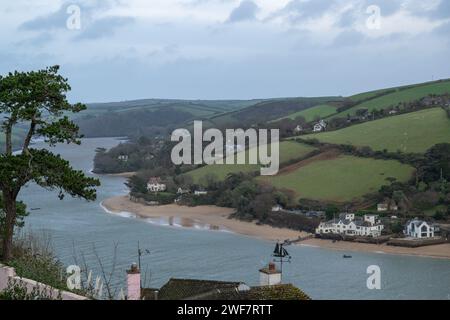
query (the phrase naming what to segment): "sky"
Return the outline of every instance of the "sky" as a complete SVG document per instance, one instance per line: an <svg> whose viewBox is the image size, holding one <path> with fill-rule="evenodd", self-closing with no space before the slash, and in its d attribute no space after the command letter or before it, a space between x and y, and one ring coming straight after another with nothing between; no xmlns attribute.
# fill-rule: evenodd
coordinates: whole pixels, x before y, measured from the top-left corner
<svg viewBox="0 0 450 320"><path fill-rule="evenodd" d="M145 98L210 99L244 99L277 97L350 95L356 93L386 87L421 82L450 77L450 0L187 0L0 0L0 75L15 70L33 70L56 64L61 66L61 73L68 78L72 88L69 98L74 102L97 102L120 101Z"/></svg>

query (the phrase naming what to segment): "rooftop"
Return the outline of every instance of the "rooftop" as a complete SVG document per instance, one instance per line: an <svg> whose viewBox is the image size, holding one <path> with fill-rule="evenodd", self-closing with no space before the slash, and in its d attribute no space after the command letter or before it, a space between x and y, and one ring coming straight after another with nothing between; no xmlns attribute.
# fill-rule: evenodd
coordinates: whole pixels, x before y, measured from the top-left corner
<svg viewBox="0 0 450 320"><path fill-rule="evenodd" d="M144 299L153 300L157 298L160 300L310 300L310 297L292 284L283 284L271 286L262 286L250 287L241 282L214 281L210 280L184 279L177 279L171 278L159 291L156 289L142 289Z"/></svg>

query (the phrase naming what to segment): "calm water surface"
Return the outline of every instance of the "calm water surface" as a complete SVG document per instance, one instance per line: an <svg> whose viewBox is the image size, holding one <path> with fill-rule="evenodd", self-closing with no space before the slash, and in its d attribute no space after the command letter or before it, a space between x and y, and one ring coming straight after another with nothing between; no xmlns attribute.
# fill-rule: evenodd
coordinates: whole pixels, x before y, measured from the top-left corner
<svg viewBox="0 0 450 320"><path fill-rule="evenodd" d="M116 283L122 285L127 267L137 260L137 244L151 252L142 257L142 268L146 275L146 286L159 287L171 277L243 281L251 285L257 285L259 278L258 270L270 260L273 243L221 231L165 226L161 226L152 221L146 221L107 213L101 206L101 201L109 197L123 194L127 191L122 177L97 176L101 181L97 201L91 202L67 197L62 201L58 200L56 193L49 192L32 185L27 186L20 195L30 208L42 208L31 212L25 223L35 233L49 234L59 259L69 266L82 256L95 274L100 272L96 252L108 269L112 266L114 248L117 244ZM342 252L310 247L292 246L287 248L292 256L292 262L284 267L284 280L300 287L314 299L450 299L450 260L354 252L351 259L342 259ZM107 138L84 139L81 146L58 145L53 151L59 153L77 168L91 175L92 162L96 147L110 148L118 143L117 139ZM369 265L380 265L382 290L369 290L366 286L367 275L366 270Z"/></svg>

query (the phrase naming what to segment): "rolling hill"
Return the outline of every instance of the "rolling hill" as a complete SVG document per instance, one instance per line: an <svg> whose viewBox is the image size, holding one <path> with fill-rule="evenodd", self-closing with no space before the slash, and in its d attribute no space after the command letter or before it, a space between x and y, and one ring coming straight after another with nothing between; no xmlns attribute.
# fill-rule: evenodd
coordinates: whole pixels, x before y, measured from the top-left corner
<svg viewBox="0 0 450 320"><path fill-rule="evenodd" d="M285 170L276 176L262 176L257 179L267 182L278 188L285 188L294 191L297 198L301 198L342 202L360 199L363 195L378 191L381 186L390 184L386 178L392 177L404 182L411 178L414 172L414 168L396 161L390 160L379 160L340 155L328 157L329 158L319 155L315 161L305 161L305 165L297 165L290 169Z"/></svg>
<svg viewBox="0 0 450 320"><path fill-rule="evenodd" d="M433 108L415 112L399 115L351 126L340 130L306 135L301 138L310 139L317 139L322 142L337 144L348 144L358 146L368 146L375 150L387 150L393 152L399 150L406 153L422 153L434 145L440 143L450 142L450 120L443 109L439 108Z"/></svg>
<svg viewBox="0 0 450 320"><path fill-rule="evenodd" d="M193 178L194 182L201 183L204 177L211 174L215 175L220 180L224 180L229 173L246 172L251 172L258 171L260 166L256 164L253 165L249 164L238 165L240 164L230 165L223 164L225 165L207 165L186 173ZM288 162L295 159L299 159L306 156L313 151L317 149L307 145L291 141L285 141L280 143L280 164ZM246 159L248 159L250 153L257 153L257 148L241 151L246 153Z"/></svg>
<svg viewBox="0 0 450 320"><path fill-rule="evenodd" d="M324 119L336 113L336 107L326 104L322 104L297 112L293 113L285 117L276 120L280 120L288 118L294 120L298 117L300 116L304 118L306 122L310 122L316 120L316 118Z"/></svg>
<svg viewBox="0 0 450 320"><path fill-rule="evenodd" d="M431 94L439 94L450 93L450 80L443 80L438 82L426 83L417 85L402 87L395 89L386 89L385 92L392 92L378 97L376 96L384 91L383 90L372 93L361 94L353 97L353 99L360 99L365 96L367 97L374 96L376 97L368 100L338 114L331 116L334 117L346 117L347 114L354 115L358 109L366 109L369 111L376 109L380 110L395 106L401 103L408 103L425 97Z"/></svg>

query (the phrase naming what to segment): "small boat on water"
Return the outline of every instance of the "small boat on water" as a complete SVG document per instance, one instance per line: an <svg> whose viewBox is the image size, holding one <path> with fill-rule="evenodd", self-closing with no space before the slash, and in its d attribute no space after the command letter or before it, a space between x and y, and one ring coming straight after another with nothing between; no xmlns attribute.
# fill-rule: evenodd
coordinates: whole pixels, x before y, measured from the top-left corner
<svg viewBox="0 0 450 320"><path fill-rule="evenodd" d="M343 255L344 260L345 259L352 258L352 256L350 255Z"/></svg>
<svg viewBox="0 0 450 320"><path fill-rule="evenodd" d="M29 210L34 211L41 210L41 208L32 208Z"/></svg>

